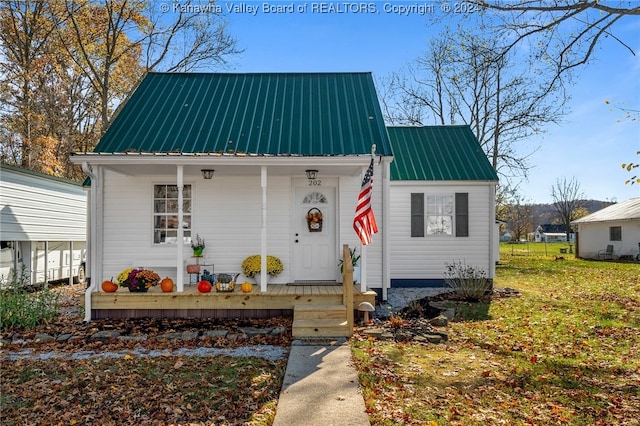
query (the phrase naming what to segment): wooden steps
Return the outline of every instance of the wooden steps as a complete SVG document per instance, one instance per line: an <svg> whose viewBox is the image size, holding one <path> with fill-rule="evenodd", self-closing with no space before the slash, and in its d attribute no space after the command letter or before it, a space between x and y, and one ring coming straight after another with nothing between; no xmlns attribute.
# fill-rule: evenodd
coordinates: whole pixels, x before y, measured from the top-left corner
<svg viewBox="0 0 640 426"><path fill-rule="evenodd" d="M348 323L346 305L341 305L325 304L323 305L298 305L294 306L294 318L292 328L292 336L298 338L329 337L351 337L352 330Z"/></svg>

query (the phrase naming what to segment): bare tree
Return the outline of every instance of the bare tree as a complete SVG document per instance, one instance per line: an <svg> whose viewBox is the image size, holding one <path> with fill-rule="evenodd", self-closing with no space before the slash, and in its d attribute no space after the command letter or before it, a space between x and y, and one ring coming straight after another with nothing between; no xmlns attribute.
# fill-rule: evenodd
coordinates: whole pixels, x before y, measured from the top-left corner
<svg viewBox="0 0 640 426"><path fill-rule="evenodd" d="M552 2L544 0L515 0L507 2L500 0L469 0L484 9L499 13L499 28L508 30L510 42L504 48L505 53L524 42L528 42L528 47L537 50L540 58L553 64L555 75L549 84L554 84L568 72L587 63L603 38L614 39L635 56L635 51L629 44L615 35L613 31L614 26L626 17L636 16L640 15L640 5L634 1L623 0L611 1L589 0L557 0Z"/></svg>
<svg viewBox="0 0 640 426"><path fill-rule="evenodd" d="M515 55L504 55L500 37L483 37L470 31L461 30L448 33L432 41L426 54L405 70L394 74L386 83L384 107L386 121L398 124L418 125L435 124L468 124L478 139L494 168L504 177L521 174L525 176L529 166L527 162L528 154L521 149L520 144L535 134L540 133L546 124L558 122L563 114L566 97L562 87L554 87L552 91L544 81L544 74L534 74L527 64L526 71L518 67Z"/></svg>
<svg viewBox="0 0 640 426"><path fill-rule="evenodd" d="M555 184L551 188L551 195L554 202L554 206L556 211L560 217L561 222L565 228L567 240L571 231L571 221L577 219L583 205L584 194L581 192L579 183L574 176L569 180L565 177L556 180Z"/></svg>

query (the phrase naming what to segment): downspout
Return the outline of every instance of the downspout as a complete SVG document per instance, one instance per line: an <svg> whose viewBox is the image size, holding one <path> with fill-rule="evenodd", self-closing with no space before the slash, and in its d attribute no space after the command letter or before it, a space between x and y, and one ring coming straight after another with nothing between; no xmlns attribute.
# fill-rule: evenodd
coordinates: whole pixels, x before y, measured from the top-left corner
<svg viewBox="0 0 640 426"><path fill-rule="evenodd" d="M489 189L489 206L491 207L490 211L489 220L489 227L488 227L490 234L488 239L490 243L489 256L489 263L488 267L490 277L492 282L495 278L495 262L496 254L495 251L497 246L499 251L499 245L497 241L499 233L495 232L496 221L495 212L496 207L495 204L495 191L496 185L492 182Z"/></svg>
<svg viewBox="0 0 640 426"><path fill-rule="evenodd" d="M91 294L98 288L98 278L93 276L93 271L97 269L96 249L97 235L97 203L99 188L98 176L87 162L82 162L82 171L87 174L91 180L91 186L88 192L88 215L89 215L87 235L86 254L86 268L87 266L86 276L90 277L88 286L85 292L85 314L84 323L91 321L92 302Z"/></svg>

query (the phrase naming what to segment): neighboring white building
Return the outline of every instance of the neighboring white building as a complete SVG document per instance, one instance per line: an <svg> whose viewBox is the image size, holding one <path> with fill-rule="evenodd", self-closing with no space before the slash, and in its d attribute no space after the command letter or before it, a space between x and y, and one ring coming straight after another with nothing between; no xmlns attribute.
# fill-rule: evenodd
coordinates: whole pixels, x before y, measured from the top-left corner
<svg viewBox="0 0 640 426"><path fill-rule="evenodd" d="M86 192L79 183L39 173L13 166L0 164L0 229L1 251L0 278L3 282L10 278L13 271L21 272L23 265L30 276L28 282L35 283L79 276L80 281L84 281L84 268L82 264L85 255L87 228L87 199Z"/></svg>
<svg viewBox="0 0 640 426"><path fill-rule="evenodd" d="M572 225L577 225L578 229L576 256L584 258L598 259L601 251L606 250L608 245L613 245L613 258L635 258L640 251L640 197L636 197L609 206L572 222Z"/></svg>

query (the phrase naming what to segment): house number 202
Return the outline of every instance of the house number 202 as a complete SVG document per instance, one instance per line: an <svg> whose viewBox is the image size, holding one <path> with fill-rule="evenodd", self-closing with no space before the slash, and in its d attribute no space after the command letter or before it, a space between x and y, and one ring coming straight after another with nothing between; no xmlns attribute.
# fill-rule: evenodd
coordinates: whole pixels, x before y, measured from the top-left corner
<svg viewBox="0 0 640 426"><path fill-rule="evenodd" d="M308 181L308 185L311 186L321 186L321 179L311 179Z"/></svg>

